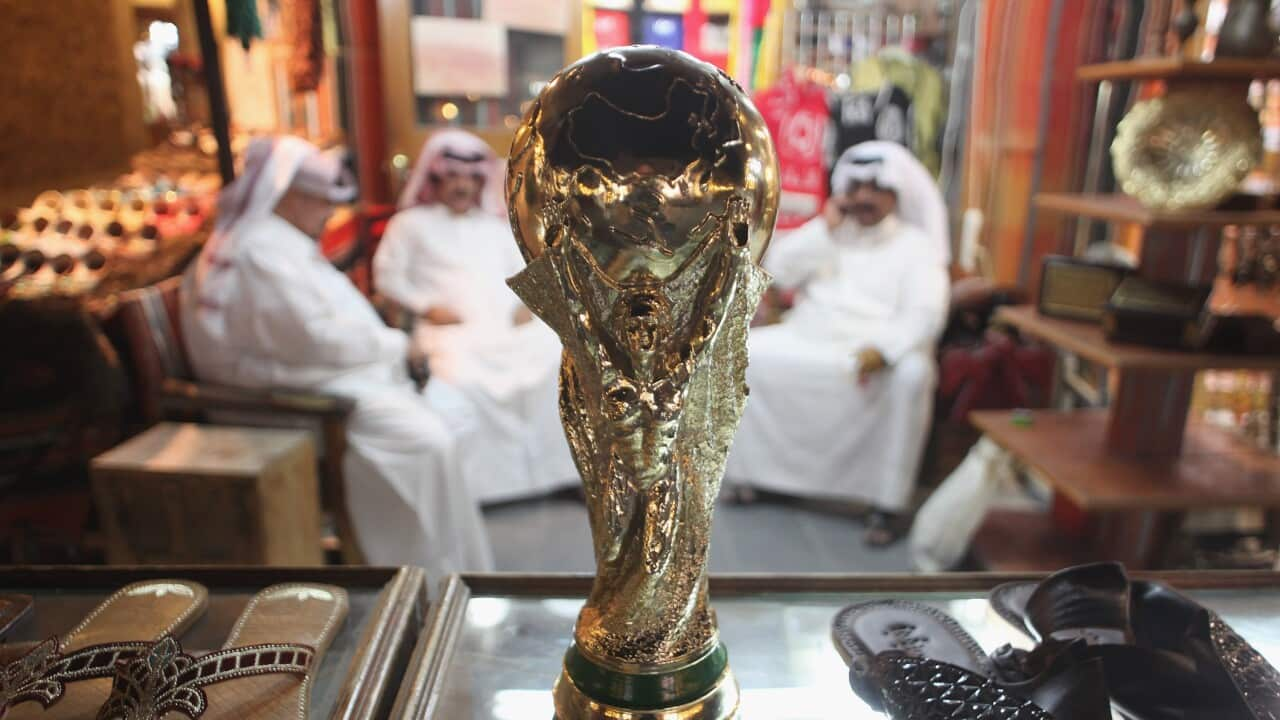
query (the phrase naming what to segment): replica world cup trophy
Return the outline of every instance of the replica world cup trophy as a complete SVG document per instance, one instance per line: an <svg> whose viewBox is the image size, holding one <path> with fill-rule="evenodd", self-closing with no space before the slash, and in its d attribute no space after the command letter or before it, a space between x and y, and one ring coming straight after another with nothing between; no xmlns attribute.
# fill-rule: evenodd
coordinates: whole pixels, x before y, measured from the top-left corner
<svg viewBox="0 0 1280 720"><path fill-rule="evenodd" d="M731 442L746 400L747 329L768 279L758 264L768 243L777 211L778 164L766 126L739 86L716 68L681 52L637 45L598 53L561 70L534 101L513 140L506 188L513 230L528 266L508 282L529 307L559 335L563 345L559 400L562 422L585 490L597 572L553 693L558 719L670 720L733 718L739 695L708 599L706 565L713 511Z"/></svg>

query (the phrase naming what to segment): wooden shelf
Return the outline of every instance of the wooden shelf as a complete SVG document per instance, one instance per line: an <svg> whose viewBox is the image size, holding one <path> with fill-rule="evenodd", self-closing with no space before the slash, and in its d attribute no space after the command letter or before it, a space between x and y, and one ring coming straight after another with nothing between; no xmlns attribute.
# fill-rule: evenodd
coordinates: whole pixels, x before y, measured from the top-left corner
<svg viewBox="0 0 1280 720"><path fill-rule="evenodd" d="M1230 80L1249 81L1255 79L1280 78L1280 61L1267 59L1222 58L1210 62L1188 61L1179 56L1167 57L1145 58L1131 60L1085 65L1078 68L1077 78L1084 81L1121 80Z"/></svg>
<svg viewBox="0 0 1280 720"><path fill-rule="evenodd" d="M1220 226L1240 224L1247 225L1261 225L1280 224L1280 210L1219 210L1215 209L1176 211L1162 211L1146 208L1128 195L1116 194L1041 193L1034 196L1034 204L1041 209L1120 223L1136 224L1146 227L1175 228L1191 228Z"/></svg>
<svg viewBox="0 0 1280 720"><path fill-rule="evenodd" d="M1029 572L1039 573L1056 571L1063 568L1096 560L1084 543L1056 529L1050 516L1042 513L1004 510L994 510L987 514L971 542L971 553L985 571L1018 573Z"/></svg>
<svg viewBox="0 0 1280 720"><path fill-rule="evenodd" d="M1164 350L1144 346L1113 343L1107 340L1099 326L1085 322L1057 319L1041 315L1034 306L1006 306L998 309L995 319L1013 326L1025 334L1083 357L1093 362L1118 370L1131 369L1181 371L1191 371L1209 369L1249 369L1280 370L1280 356L1225 355Z"/></svg>
<svg viewBox="0 0 1280 720"><path fill-rule="evenodd" d="M1249 506L1280 507L1280 458L1248 447L1226 432L1189 422L1181 456L1130 458L1111 455L1104 447L1108 417L1105 409L1068 412L1032 411L1029 425L1015 424L1013 411L982 411L971 414L972 423L1003 448L1040 472L1049 484L1085 511L1137 510L1148 511L1179 511L1204 508Z"/></svg>

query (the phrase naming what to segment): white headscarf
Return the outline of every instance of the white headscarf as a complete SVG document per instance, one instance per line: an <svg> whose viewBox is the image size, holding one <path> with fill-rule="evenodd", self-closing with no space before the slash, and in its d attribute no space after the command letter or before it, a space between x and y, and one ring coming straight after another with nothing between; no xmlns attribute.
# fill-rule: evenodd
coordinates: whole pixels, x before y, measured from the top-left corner
<svg viewBox="0 0 1280 720"><path fill-rule="evenodd" d="M337 155L322 152L309 142L293 136L255 137L246 148L241 176L221 190L218 199L214 233L208 243L216 249L240 221L269 216L291 186L309 194L327 198L335 202L347 202L354 198L355 188Z"/></svg>
<svg viewBox="0 0 1280 720"><path fill-rule="evenodd" d="M202 308L219 309L236 290L225 271L233 267L236 253L235 233L243 223L271 215L281 199L291 187L338 202L354 198L354 186L336 155L323 153L307 141L291 136L253 138L246 150L241 174L219 193L214 230L190 272L191 279L199 289L199 303Z"/></svg>
<svg viewBox="0 0 1280 720"><path fill-rule="evenodd" d="M399 198L398 208L402 210L419 205L429 205L437 202L430 177L451 172L480 174L483 182L479 205L487 214L504 215L501 184L502 172L501 163L487 142L472 134L458 129L445 129L432 134L423 147L406 185Z"/></svg>
<svg viewBox="0 0 1280 720"><path fill-rule="evenodd" d="M932 174L904 147L896 143L883 141L869 141L847 148L837 161L832 174L832 195L844 195L855 181L873 181L880 187L893 190L897 196L897 215L901 220L918 228L937 243L937 247L945 262L950 262L951 248L947 208Z"/></svg>

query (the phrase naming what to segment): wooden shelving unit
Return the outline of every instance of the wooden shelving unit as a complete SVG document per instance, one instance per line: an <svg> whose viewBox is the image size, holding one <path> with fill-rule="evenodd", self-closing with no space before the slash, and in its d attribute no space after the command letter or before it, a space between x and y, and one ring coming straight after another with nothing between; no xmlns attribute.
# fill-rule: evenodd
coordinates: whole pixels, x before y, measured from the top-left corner
<svg viewBox="0 0 1280 720"><path fill-rule="evenodd" d="M1180 511L1192 507L1205 509L1253 505L1280 506L1280 458L1248 447L1227 432L1193 423L1188 426L1181 454L1163 456L1127 457L1107 451L1105 442L1109 415L1104 409L1067 412L1039 411L1017 416L1007 411L975 412L970 419L989 438L1036 469L1046 482L1083 511Z"/></svg>
<svg viewBox="0 0 1280 720"><path fill-rule="evenodd" d="M1209 62L1189 61L1180 56L1149 58L1086 65L1077 69L1077 78L1082 81L1151 80L1230 80L1249 81L1255 79L1280 78L1280 60L1222 58Z"/></svg>
<svg viewBox="0 0 1280 720"><path fill-rule="evenodd" d="M1147 370L1196 371L1210 369L1239 369L1280 370L1280 356L1250 356L1171 351L1137 345L1113 343L1107 340L1100 326L1085 322L1066 320L1044 316L1033 306L1005 306L997 311L995 320L1013 326L1023 333L1113 370Z"/></svg>
<svg viewBox="0 0 1280 720"><path fill-rule="evenodd" d="M1118 194L1042 193L1035 196L1034 205L1041 209L1070 214L1080 217L1138 225L1148 228L1173 229L1197 229L1239 224L1252 225L1267 225L1280 223L1280 210L1231 211L1223 210L1158 211L1144 207L1131 197Z"/></svg>
<svg viewBox="0 0 1280 720"><path fill-rule="evenodd" d="M1180 352L1108 342L1099 326L1041 316L1034 307L1001 308L996 318L1026 334L1111 370L1111 400L1107 409L1066 412L976 412L969 419L980 431L1038 473L1053 490L1056 503L1052 514L990 512L974 540L973 553L989 569L1007 571L1046 570L1088 560L1117 559L1139 568L1160 566L1188 510L1246 506L1280 508L1280 456L1250 447L1223 432L1187 421L1195 372L1207 369L1252 369L1280 371L1280 358ZM1152 279L1192 284L1211 283L1216 279L1220 228L1227 225L1279 225L1280 210L1152 210L1120 194L1042 193L1032 200L1042 210L1144 228L1139 274ZM1255 78L1280 77L1280 60L1225 59L1203 64L1172 57L1083 66L1077 73L1080 80L1164 80L1168 86L1243 85ZM1054 519L1070 518L1070 533L1056 526Z"/></svg>

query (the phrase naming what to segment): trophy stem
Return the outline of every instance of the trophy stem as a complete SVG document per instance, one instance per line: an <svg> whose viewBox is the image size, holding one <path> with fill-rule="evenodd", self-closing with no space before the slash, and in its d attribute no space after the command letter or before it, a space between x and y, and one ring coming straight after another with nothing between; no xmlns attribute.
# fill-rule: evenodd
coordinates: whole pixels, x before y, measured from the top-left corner
<svg viewBox="0 0 1280 720"><path fill-rule="evenodd" d="M649 672L619 672L594 663L572 645L566 654L563 671L555 686L554 696L557 720L730 720L738 716L739 694L737 682L728 666L727 651L718 641L711 651L690 662L673 667L658 667Z"/></svg>

